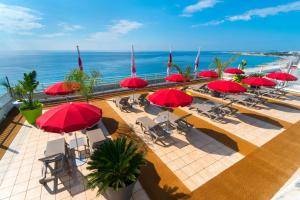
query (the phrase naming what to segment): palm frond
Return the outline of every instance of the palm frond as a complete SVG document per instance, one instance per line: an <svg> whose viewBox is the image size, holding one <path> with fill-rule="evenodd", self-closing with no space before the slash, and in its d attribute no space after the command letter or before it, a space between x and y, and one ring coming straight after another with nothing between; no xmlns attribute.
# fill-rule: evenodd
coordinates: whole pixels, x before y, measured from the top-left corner
<svg viewBox="0 0 300 200"><path fill-rule="evenodd" d="M144 157L144 153L139 151L139 148L136 143L123 137L117 139L113 141L111 140L107 141L101 145L99 149L92 154L91 159L88 163L87 169L91 171L87 176L88 182L88 186L93 189L98 188L98 195L104 191L109 187L111 187L117 190L126 186L136 181L138 176L140 173L140 167L146 164Z"/></svg>

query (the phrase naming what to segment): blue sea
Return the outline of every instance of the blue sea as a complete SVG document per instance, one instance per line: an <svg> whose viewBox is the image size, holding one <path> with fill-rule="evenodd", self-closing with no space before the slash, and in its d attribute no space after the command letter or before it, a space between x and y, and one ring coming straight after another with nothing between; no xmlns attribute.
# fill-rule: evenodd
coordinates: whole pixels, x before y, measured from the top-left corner
<svg viewBox="0 0 300 200"><path fill-rule="evenodd" d="M66 73L78 66L77 61L77 53L70 51L19 51L15 52L0 53L0 79L4 79L7 76L12 85L22 78L24 72L29 72L32 70L36 70L38 75L37 79L44 85L64 80ZM102 72L103 80L107 80L108 77L112 77L119 76L124 77L130 75L131 52L102 52L82 51L81 56L84 66L84 70L96 69ZM140 75L156 73L165 73L168 60L168 56L169 52L164 52L135 52L135 58L137 69L137 75ZM213 58L217 56L224 60L227 59L233 55L222 52L211 51L207 52L201 52L199 70L208 69L210 64L213 60ZM194 66L194 63L197 52L187 52L173 51L173 62L184 67L188 65ZM264 63L275 61L278 57L250 56L241 56L233 64L233 66L237 66L242 59L245 59L248 63L247 67L251 68ZM5 88L0 87L0 94L5 92Z"/></svg>

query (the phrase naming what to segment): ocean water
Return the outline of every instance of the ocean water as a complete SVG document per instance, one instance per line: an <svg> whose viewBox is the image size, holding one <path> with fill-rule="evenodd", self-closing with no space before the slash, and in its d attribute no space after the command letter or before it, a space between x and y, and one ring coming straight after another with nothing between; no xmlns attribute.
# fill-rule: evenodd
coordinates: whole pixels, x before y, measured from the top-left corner
<svg viewBox="0 0 300 200"><path fill-rule="evenodd" d="M32 70L36 70L38 75L37 79L44 85L64 80L65 75L73 68L78 66L77 63L77 53L69 51L20 51L14 52L0 53L0 80L7 76L12 84L16 83L20 78L21 80L24 72L29 72ZM97 52L85 51L81 52L81 56L85 70L96 69L100 71L103 77L105 81L108 77L123 76L121 77L130 76L130 72L131 52ZM156 73L165 73L168 60L168 56L169 52L135 52L135 58L137 69L137 75ZM208 69L210 64L213 60L213 58L217 56L224 60L228 59L232 55L221 52L201 52L199 70ZM197 52L180 52L175 51L173 54L173 62L181 66L185 66L189 65L194 66L194 63ZM233 66L237 66L239 62L243 59L247 60L248 64L247 67L254 67L260 64L271 62L279 58L275 57L252 56L241 56L233 64ZM0 87L0 94L5 92L5 88Z"/></svg>

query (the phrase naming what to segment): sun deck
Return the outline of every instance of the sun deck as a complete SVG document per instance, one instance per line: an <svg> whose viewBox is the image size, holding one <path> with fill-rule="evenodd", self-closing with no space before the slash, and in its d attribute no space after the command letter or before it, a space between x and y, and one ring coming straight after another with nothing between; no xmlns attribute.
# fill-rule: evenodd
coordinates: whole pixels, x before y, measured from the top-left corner
<svg viewBox="0 0 300 200"><path fill-rule="evenodd" d="M154 119L162 109L152 105L146 108L135 105L132 112L121 112L112 101L113 95L92 100L91 103L101 108L104 114L102 121L107 130L107 135L113 138L125 135L138 141L147 151L147 166L142 169L142 173L136 186L132 199L243 199L271 199L288 180L299 167L300 163L300 111L295 102L300 97L295 97L290 101L284 99L280 105L271 101L267 104L268 108L255 109L242 106L237 104L233 105L241 111L235 116L226 117L224 123L216 122L204 116L200 116L194 111L184 108L173 109L176 115L193 114L186 119L194 126L188 133L180 133L175 130L172 131L171 137L163 142L166 144L154 143L148 135L144 134L135 122L138 117L145 116ZM44 132L28 124L17 113L13 113L7 118L9 122L1 127L1 152L2 157L0 163L0 200L5 199L96 199L96 192L88 189L87 190L85 176L88 172L85 164L79 167L74 167L72 174L68 174L58 182L58 190L50 191L55 186L50 182L47 188L39 183L41 171L41 162L37 160L42 157L48 141L58 138L64 137L66 141L73 139L73 135L61 135ZM193 95L218 102L224 101L213 97L193 92ZM78 138L82 134L78 132Z"/></svg>

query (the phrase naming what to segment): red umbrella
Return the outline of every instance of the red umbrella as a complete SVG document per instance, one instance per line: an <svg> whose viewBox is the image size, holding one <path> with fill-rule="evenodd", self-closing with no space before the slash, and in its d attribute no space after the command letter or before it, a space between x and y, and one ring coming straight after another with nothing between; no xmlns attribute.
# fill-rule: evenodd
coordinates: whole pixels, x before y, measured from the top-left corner
<svg viewBox="0 0 300 200"><path fill-rule="evenodd" d="M213 90L218 92L227 93L239 93L246 92L247 90L247 89L243 87L239 84L235 82L227 80L216 80L211 82L207 85L210 90Z"/></svg>
<svg viewBox="0 0 300 200"><path fill-rule="evenodd" d="M44 130L49 132L60 133L67 133L71 132L85 129L94 125L101 119L102 115L102 110L97 107L87 103L79 102L72 102L68 103L65 103L49 110L46 112L36 120L36 125L40 128Z"/></svg>
<svg viewBox="0 0 300 200"><path fill-rule="evenodd" d="M198 73L199 78L200 77L213 78L218 78L218 73L214 71L210 70L205 70L207 71L202 71Z"/></svg>
<svg viewBox="0 0 300 200"><path fill-rule="evenodd" d="M143 88L147 86L148 84L149 83L145 80L141 78L135 77L130 77L125 79L120 82L120 86L126 88Z"/></svg>
<svg viewBox="0 0 300 200"><path fill-rule="evenodd" d="M242 83L254 86L259 86L272 87L276 86L276 83L268 79L260 77L249 77L251 78L246 78L241 80Z"/></svg>
<svg viewBox="0 0 300 200"><path fill-rule="evenodd" d="M67 82L60 82L55 84L54 84L50 86L46 89L44 91L45 94L50 95L54 95L52 96L59 95L64 95L72 93L80 89L80 84L75 82L65 83Z"/></svg>
<svg viewBox="0 0 300 200"><path fill-rule="evenodd" d="M241 70L236 68L228 68L224 70L225 73L234 74L244 74L244 71Z"/></svg>
<svg viewBox="0 0 300 200"><path fill-rule="evenodd" d="M166 77L165 76L165 80L169 81L170 82L181 82L188 81L189 79L185 77L181 74L172 74L174 75L170 75Z"/></svg>
<svg viewBox="0 0 300 200"><path fill-rule="evenodd" d="M182 91L177 89L161 89L148 96L148 100L152 103L159 106L164 107L172 108L182 106L186 106L192 103L193 98Z"/></svg>
<svg viewBox="0 0 300 200"><path fill-rule="evenodd" d="M266 77L277 80L286 81L294 81L298 80L298 78L288 73L284 72L275 72L271 73L267 75L266 76Z"/></svg>

